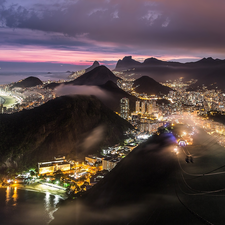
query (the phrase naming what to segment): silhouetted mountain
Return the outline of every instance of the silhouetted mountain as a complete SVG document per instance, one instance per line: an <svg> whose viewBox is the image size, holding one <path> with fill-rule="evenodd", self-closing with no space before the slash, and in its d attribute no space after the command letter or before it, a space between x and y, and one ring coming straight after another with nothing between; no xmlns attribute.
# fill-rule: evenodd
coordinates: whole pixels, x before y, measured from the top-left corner
<svg viewBox="0 0 225 225"><path fill-rule="evenodd" d="M164 82L171 79L172 80L182 77L186 80L195 79L199 80L199 83L204 83L208 86L215 82L218 84L218 88L224 89L225 85L224 73L225 67L225 60L216 59L210 58L204 58L198 61L194 62L182 63L176 62L164 61L153 58L146 59L143 63L138 62L137 66L130 64L123 64L123 68L116 66L115 71L119 71L123 70L125 76L132 74L132 78L139 78L142 76L148 76L154 79L159 82Z"/></svg>
<svg viewBox="0 0 225 225"><path fill-rule="evenodd" d="M133 87L136 87L135 90L138 93L145 93L149 95L153 94L158 95L161 93L162 94L168 94L171 89L172 91L172 89L166 86L164 86L157 82L153 79L147 76L142 76L142 77L134 81L134 83Z"/></svg>
<svg viewBox="0 0 225 225"><path fill-rule="evenodd" d="M107 67L103 66L99 66L94 69L84 74L73 81L67 83L65 84L82 85L100 85L104 84L108 81L110 80L116 83L119 78L114 75Z"/></svg>
<svg viewBox="0 0 225 225"><path fill-rule="evenodd" d="M45 88L54 89L60 85L60 83L58 83L53 82L53 83L47 84L43 87Z"/></svg>
<svg viewBox="0 0 225 225"><path fill-rule="evenodd" d="M31 77L28 77L23 80L19 82L16 82L12 87L12 88L17 87L25 88L28 87L33 87L38 85L42 85L43 84L41 80L39 78L30 76Z"/></svg>
<svg viewBox="0 0 225 225"><path fill-rule="evenodd" d="M94 62L91 67L89 67L86 69L85 70L86 73L94 69L99 66L100 66L100 65L98 61L94 61Z"/></svg>
<svg viewBox="0 0 225 225"><path fill-rule="evenodd" d="M118 87L114 82L110 81L107 82L107 83L103 85L99 85L99 86L102 90L107 92L109 94L110 98L110 100L106 99L101 99L102 102L107 106L114 111L120 112L120 100L125 97L129 99L130 109L131 112L135 110L135 103L137 100L137 98L129 94Z"/></svg>
<svg viewBox="0 0 225 225"><path fill-rule="evenodd" d="M34 166L38 161L49 160L58 155L72 156L78 159L83 159L87 154L95 153L103 146L109 146L120 142L123 138L124 131L132 127L128 122L124 120L109 109L96 98L93 96L63 96L50 101L39 107L29 110L24 110L20 112L12 114L0 114L0 163L0 167L5 166L9 167L16 164L21 167L26 166Z"/></svg>
<svg viewBox="0 0 225 225"><path fill-rule="evenodd" d="M146 65L157 64L161 64L164 62L155 58L151 57L152 58L148 58L144 60L143 64Z"/></svg>
<svg viewBox="0 0 225 225"><path fill-rule="evenodd" d="M193 63L189 63L189 64L193 64L198 65L196 64L201 65L210 66L224 64L225 66L225 60L215 59L211 58L213 57L207 57L209 58L204 58L200 60Z"/></svg>
<svg viewBox="0 0 225 225"><path fill-rule="evenodd" d="M116 69L114 70L121 70L131 68L136 67L140 65L141 65L141 63L132 59L132 56L125 56L123 59L118 61L116 65Z"/></svg>
<svg viewBox="0 0 225 225"><path fill-rule="evenodd" d="M99 62L98 61L94 61L94 63L92 64L93 65L83 70L75 72L73 72L67 77L70 79L74 79L78 76L82 75L88 72L89 72L99 66L100 66Z"/></svg>

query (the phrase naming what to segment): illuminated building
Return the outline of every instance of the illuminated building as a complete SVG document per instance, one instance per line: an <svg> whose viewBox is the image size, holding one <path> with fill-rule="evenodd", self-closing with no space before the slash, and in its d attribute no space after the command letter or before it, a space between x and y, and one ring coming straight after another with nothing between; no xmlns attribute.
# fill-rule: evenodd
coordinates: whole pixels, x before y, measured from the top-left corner
<svg viewBox="0 0 225 225"><path fill-rule="evenodd" d="M64 171L68 171L72 168L71 167L70 163L65 160L65 157L61 157L63 158L56 158L54 159L59 159L54 161L44 162L38 163L38 173L41 174L52 173L58 170Z"/></svg>
<svg viewBox="0 0 225 225"><path fill-rule="evenodd" d="M118 158L114 159L110 158L106 158L102 160L102 164L103 170L106 170L111 171L117 164L120 160Z"/></svg>
<svg viewBox="0 0 225 225"><path fill-rule="evenodd" d="M153 105L151 103L147 103L147 112L148 114L152 114L153 110Z"/></svg>
<svg viewBox="0 0 225 225"><path fill-rule="evenodd" d="M90 164L92 165L96 163L96 162L100 162L101 160L102 159L96 156L90 155L89 154L86 158L85 156L85 161Z"/></svg>
<svg viewBox="0 0 225 225"><path fill-rule="evenodd" d="M120 101L120 113L122 118L127 120L129 116L129 99L127 98L122 98Z"/></svg>
<svg viewBox="0 0 225 225"><path fill-rule="evenodd" d="M136 101L136 113L139 113L140 111L140 101Z"/></svg>
<svg viewBox="0 0 225 225"><path fill-rule="evenodd" d="M144 114L145 112L145 106L146 102L144 101L142 101L141 106L141 113Z"/></svg>
<svg viewBox="0 0 225 225"><path fill-rule="evenodd" d="M155 113L156 109L156 101L153 101L153 110Z"/></svg>

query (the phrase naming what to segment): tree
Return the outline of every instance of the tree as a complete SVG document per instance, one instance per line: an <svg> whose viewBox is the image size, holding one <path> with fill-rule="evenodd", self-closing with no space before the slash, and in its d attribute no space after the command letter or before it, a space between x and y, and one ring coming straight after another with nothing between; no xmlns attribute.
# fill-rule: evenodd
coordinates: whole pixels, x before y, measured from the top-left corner
<svg viewBox="0 0 225 225"><path fill-rule="evenodd" d="M64 175L61 170L56 170L58 171L54 172L54 176L56 180L61 180L62 177L64 177Z"/></svg>
<svg viewBox="0 0 225 225"><path fill-rule="evenodd" d="M30 174L31 176L35 176L36 175L34 171L32 170L31 169Z"/></svg>

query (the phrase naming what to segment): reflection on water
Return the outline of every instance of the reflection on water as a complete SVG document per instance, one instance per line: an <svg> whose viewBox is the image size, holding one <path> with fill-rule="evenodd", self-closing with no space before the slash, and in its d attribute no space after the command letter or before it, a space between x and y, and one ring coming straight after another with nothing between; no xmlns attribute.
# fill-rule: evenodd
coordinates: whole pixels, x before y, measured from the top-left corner
<svg viewBox="0 0 225 225"><path fill-rule="evenodd" d="M46 192L45 199L44 198L45 202L45 210L48 212L50 208L50 199L51 201L50 197L50 193L48 192Z"/></svg>
<svg viewBox="0 0 225 225"><path fill-rule="evenodd" d="M51 195L50 192L42 193L18 189L18 187L11 187L9 186L5 189L0 189L0 225L18 224L29 225L31 224L36 225L46 225L50 223L54 218L54 213L58 210L57 205L60 201L61 197L57 195Z"/></svg>
<svg viewBox="0 0 225 225"><path fill-rule="evenodd" d="M10 194L11 188L8 186L6 190L6 206L10 200Z"/></svg>
<svg viewBox="0 0 225 225"><path fill-rule="evenodd" d="M57 195L55 195L54 202L54 207L56 207L59 202L60 197Z"/></svg>
<svg viewBox="0 0 225 225"><path fill-rule="evenodd" d="M13 187L8 186L6 189L6 205L9 204L9 203L12 199L13 201L12 205L15 206L17 205L18 195L17 191L17 187L11 188Z"/></svg>
<svg viewBox="0 0 225 225"><path fill-rule="evenodd" d="M55 195L53 200L54 202L52 206L51 201L51 197L49 192L46 192L45 199L45 209L48 215L49 219L48 223L50 223L54 218L53 214L58 210L57 205L59 202L60 197L56 195Z"/></svg>
<svg viewBox="0 0 225 225"><path fill-rule="evenodd" d="M12 195L12 197L14 202L13 206L16 206L17 204L18 195L17 192L17 187L14 187L13 197Z"/></svg>

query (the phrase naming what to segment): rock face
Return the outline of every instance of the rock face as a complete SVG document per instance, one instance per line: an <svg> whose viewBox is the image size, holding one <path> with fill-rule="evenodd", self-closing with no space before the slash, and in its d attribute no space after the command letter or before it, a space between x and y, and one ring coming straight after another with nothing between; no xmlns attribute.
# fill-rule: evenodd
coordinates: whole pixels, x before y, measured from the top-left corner
<svg viewBox="0 0 225 225"><path fill-rule="evenodd" d="M63 96L50 101L39 107L30 110L26 110L13 114L6 114L0 115L0 167L4 167L6 162L13 162L14 165L23 166L30 166L35 165L39 161L52 159L55 156L61 155L70 156L80 159L89 154L94 153L103 146L107 146L115 144L123 139L123 132L132 126L105 106L96 97L78 96Z"/></svg>
<svg viewBox="0 0 225 225"><path fill-rule="evenodd" d="M172 91L172 89L166 86L164 86L157 82L153 79L147 76L142 76L142 77L134 81L134 85L132 86L136 87L135 90L136 92L141 93L147 93L149 95L153 94L158 95L161 93L164 94L168 94L171 89Z"/></svg>
<svg viewBox="0 0 225 225"><path fill-rule="evenodd" d="M100 66L100 65L98 61L94 61L94 62L91 67L88 67L85 71L86 73L89 72L99 66Z"/></svg>
<svg viewBox="0 0 225 225"><path fill-rule="evenodd" d="M20 82L15 83L12 87L12 88L17 87L25 88L28 87L33 87L38 85L42 85L43 84L41 80L39 78L30 76L31 77L29 77L25 79Z"/></svg>
<svg viewBox="0 0 225 225"><path fill-rule="evenodd" d="M72 82L68 82L67 84L80 85L100 85L104 84L108 81L110 80L116 83L119 78L114 75L107 67L103 66L99 66L94 69L84 74L73 81Z"/></svg>
<svg viewBox="0 0 225 225"><path fill-rule="evenodd" d="M132 56L125 56L123 59L118 61L116 66L116 70L121 70L130 68L140 66L141 64L141 63L132 59Z"/></svg>

